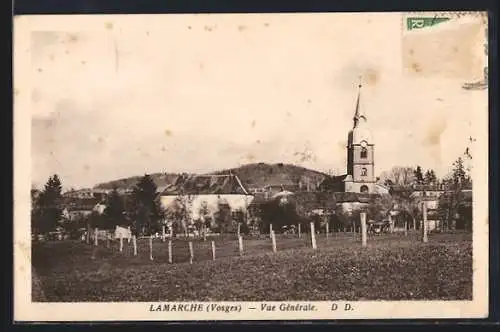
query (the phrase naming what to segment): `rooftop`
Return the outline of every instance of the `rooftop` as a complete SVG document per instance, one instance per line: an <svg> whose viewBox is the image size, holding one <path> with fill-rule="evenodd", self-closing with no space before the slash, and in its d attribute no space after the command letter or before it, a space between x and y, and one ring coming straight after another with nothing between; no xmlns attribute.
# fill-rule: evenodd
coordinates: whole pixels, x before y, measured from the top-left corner
<svg viewBox="0 0 500 332"><path fill-rule="evenodd" d="M244 195L250 195L250 193L237 176L233 174L226 175L187 175L181 176L172 184L165 186L161 193L163 195L210 195L208 194L221 195L237 194Z"/></svg>

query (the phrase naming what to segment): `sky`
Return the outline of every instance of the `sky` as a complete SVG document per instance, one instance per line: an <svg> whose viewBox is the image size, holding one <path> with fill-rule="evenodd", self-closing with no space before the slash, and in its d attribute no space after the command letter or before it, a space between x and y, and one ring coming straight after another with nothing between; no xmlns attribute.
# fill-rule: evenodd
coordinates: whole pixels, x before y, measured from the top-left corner
<svg viewBox="0 0 500 332"><path fill-rule="evenodd" d="M73 18L45 20L31 26L30 47L31 174L33 183L40 187L54 172L60 176L65 187L91 187L101 182L152 172L207 172L254 162L291 163L322 171L345 172L347 131L351 129L360 76L363 83L361 100L375 140L375 169L376 175L395 166L421 166L425 169L432 168L440 175L446 174L451 164L465 149L469 136L478 136L476 123L487 113L486 93L462 90L461 85L472 77L470 71L457 73L445 66L455 60L425 61L430 54L413 55L424 44L403 32L400 14L346 14L286 15L268 14L264 15L174 15L154 17ZM409 53L434 66L432 70L408 65ZM467 52L470 46L456 37L454 42ZM477 67L477 61L458 64L463 68ZM430 34L427 40L435 45L437 39ZM469 53L462 53L461 59L472 59Z"/></svg>

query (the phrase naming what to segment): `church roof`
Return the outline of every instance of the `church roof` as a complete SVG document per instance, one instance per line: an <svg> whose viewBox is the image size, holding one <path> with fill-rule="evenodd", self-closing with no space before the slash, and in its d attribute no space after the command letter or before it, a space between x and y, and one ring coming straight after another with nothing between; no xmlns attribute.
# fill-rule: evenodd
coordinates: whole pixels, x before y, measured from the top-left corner
<svg viewBox="0 0 500 332"><path fill-rule="evenodd" d="M179 195L183 194L192 195L200 195L217 194L215 195L239 194L250 195L248 191L237 176L232 174L227 175L190 175L180 176L174 184L168 185L165 187L161 194L165 196L170 195Z"/></svg>

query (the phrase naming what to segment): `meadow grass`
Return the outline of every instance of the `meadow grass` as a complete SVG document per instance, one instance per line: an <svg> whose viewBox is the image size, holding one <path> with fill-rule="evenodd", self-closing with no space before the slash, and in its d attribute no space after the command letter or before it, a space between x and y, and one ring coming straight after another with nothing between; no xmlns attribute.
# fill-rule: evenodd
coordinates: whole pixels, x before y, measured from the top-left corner
<svg viewBox="0 0 500 332"><path fill-rule="evenodd" d="M305 234L300 239L295 235L277 236L278 253L273 253L271 240L265 237L258 239L244 238L244 254L240 258L237 239L233 235L216 239L216 260L212 261L211 240L193 239L194 255L193 265L189 263L188 239L173 239L173 264L168 263L168 243L155 238L153 245L153 262L149 258L149 247L147 239L138 240L138 256L133 256L131 243L124 242L124 252L118 252L118 241L111 242L109 248L103 242L97 247L74 241L34 243L32 248L33 302L73 302L166 301L225 301L374 300L472 300L472 243L470 234L431 234L426 244L418 242L418 234L369 236L367 248L361 248L359 234L333 233L327 239L324 234L317 237L318 249L312 250L309 235Z"/></svg>

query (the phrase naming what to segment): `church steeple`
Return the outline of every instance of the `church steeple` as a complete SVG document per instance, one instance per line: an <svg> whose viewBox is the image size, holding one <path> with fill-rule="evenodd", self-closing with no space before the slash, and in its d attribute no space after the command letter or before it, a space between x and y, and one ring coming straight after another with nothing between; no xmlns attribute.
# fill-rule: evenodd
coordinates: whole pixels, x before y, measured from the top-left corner
<svg viewBox="0 0 500 332"><path fill-rule="evenodd" d="M362 86L361 79L360 77L360 82L358 86L358 92L355 109L355 112L353 120L354 124L353 123L353 128L357 127L359 122L362 121L366 121L366 116L364 112L364 108L362 107L361 96L361 92Z"/></svg>
<svg viewBox="0 0 500 332"><path fill-rule="evenodd" d="M348 135L347 158L347 176L344 181L346 192L373 192L375 183L374 170L374 144L373 140L363 105L363 101L361 98L361 91L362 85L360 81L358 87L358 91L353 120L353 128Z"/></svg>

